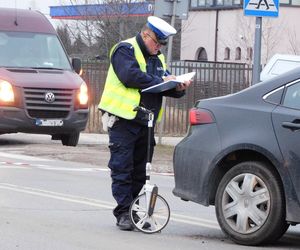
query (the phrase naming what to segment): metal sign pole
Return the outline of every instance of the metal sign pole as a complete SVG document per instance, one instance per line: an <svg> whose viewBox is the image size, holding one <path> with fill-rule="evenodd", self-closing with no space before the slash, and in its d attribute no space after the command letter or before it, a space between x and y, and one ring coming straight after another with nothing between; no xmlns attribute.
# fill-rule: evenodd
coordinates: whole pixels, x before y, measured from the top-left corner
<svg viewBox="0 0 300 250"><path fill-rule="evenodd" d="M168 43L167 58L167 67L170 68L170 64L172 57L173 38L173 36L170 36ZM158 144L162 144L162 137L163 129L165 121L165 111L163 115L159 125L158 142ZM171 19L171 26L175 27L176 12L176 8L177 0L173 0L173 9ZM163 97L162 104L163 109L166 110L166 97Z"/></svg>
<svg viewBox="0 0 300 250"><path fill-rule="evenodd" d="M244 0L244 6L243 4L244 14L247 16L256 16L255 36L254 47L253 71L252 74L252 84L255 84L260 82L261 65L261 46L262 26L262 17L266 16L267 17L278 17L279 7L279 0L264 0L264 2L262 5L262 0L256 1L258 0Z"/></svg>
<svg viewBox="0 0 300 250"><path fill-rule="evenodd" d="M254 61L253 68L252 81L252 85L260 82L261 63L261 44L262 26L262 17L256 17L255 37L254 50L254 58L253 63Z"/></svg>

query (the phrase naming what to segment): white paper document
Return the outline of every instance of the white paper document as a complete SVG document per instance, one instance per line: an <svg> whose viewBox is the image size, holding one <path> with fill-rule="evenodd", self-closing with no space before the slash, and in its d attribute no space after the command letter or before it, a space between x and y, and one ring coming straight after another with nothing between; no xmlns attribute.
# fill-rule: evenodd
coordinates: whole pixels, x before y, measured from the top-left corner
<svg viewBox="0 0 300 250"><path fill-rule="evenodd" d="M175 81L182 82L191 80L195 75L195 72L191 72L189 73L188 73L177 76L176 77Z"/></svg>
<svg viewBox="0 0 300 250"><path fill-rule="evenodd" d="M182 82L191 80L195 75L195 72L191 72L189 73L184 74L177 76L176 75L176 79L167 81L147 88L142 90L141 92L152 93L159 93L176 87L178 85L176 84L182 83Z"/></svg>

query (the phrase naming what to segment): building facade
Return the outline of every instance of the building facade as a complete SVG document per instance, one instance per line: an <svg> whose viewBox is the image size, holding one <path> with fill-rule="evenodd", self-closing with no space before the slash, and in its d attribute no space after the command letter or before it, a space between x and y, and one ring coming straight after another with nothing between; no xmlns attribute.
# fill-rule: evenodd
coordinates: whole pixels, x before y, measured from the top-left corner
<svg viewBox="0 0 300 250"><path fill-rule="evenodd" d="M243 9L242 0L191 0L188 19L182 21L181 52L181 60L219 61L224 62L236 62L252 64L253 55L255 24L255 17L249 16L244 16ZM300 29L297 24L297 18L300 13L300 0L280 0L279 14L278 18L262 17L262 56L261 61L264 65L275 53L286 54L300 55Z"/></svg>

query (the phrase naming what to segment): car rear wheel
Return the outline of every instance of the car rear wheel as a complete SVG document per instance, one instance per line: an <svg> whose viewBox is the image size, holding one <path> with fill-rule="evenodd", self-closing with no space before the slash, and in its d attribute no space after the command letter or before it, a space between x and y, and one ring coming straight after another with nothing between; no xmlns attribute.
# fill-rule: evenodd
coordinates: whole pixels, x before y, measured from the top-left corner
<svg viewBox="0 0 300 250"><path fill-rule="evenodd" d="M69 134L67 134L61 135L61 141L63 145L68 146L77 146L79 139L80 134L78 131L77 133Z"/></svg>
<svg viewBox="0 0 300 250"><path fill-rule="evenodd" d="M215 202L216 213L219 224L224 233L228 235L230 239L239 244L248 245L256 245L269 243L275 241L285 233L289 226L285 220L285 203L282 185L278 176L271 171L265 163L248 161L240 163L235 166L224 175L218 187Z"/></svg>

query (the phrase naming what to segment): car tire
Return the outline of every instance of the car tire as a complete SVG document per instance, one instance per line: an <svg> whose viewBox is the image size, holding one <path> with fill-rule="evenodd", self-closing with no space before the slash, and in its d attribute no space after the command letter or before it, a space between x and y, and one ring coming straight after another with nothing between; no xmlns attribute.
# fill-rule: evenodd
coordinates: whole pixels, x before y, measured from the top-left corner
<svg viewBox="0 0 300 250"><path fill-rule="evenodd" d="M215 199L215 206L217 218L220 226L222 230L230 239L239 244L246 245L257 245L270 243L275 241L281 237L287 230L289 225L285 220L285 202L282 184L278 176L272 172L267 164L262 162L248 161L237 164L224 175L218 187Z"/></svg>
<svg viewBox="0 0 300 250"><path fill-rule="evenodd" d="M78 132L76 133L70 134L66 134L61 136L61 141L64 146L75 146L73 147L77 146L79 139L80 133Z"/></svg>

